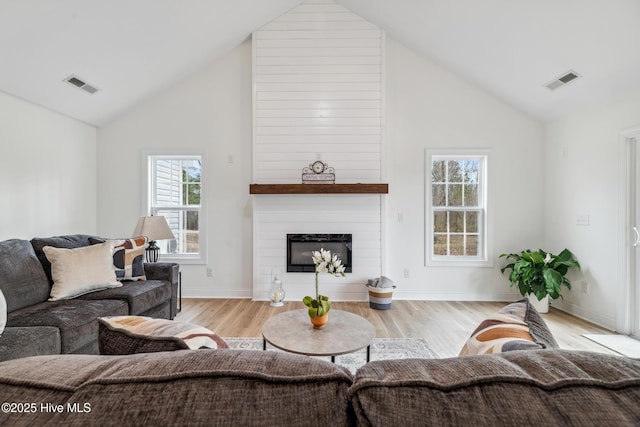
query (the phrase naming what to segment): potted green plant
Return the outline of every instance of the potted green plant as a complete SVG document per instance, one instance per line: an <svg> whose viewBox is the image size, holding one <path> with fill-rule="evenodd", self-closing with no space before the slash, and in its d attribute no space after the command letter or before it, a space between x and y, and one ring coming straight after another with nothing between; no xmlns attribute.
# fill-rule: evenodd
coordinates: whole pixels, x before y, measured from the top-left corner
<svg viewBox="0 0 640 427"><path fill-rule="evenodd" d="M507 270L511 270L509 276L511 287L516 286L523 297L528 295L533 304L532 294L539 301L547 301L546 308L541 307L539 311L544 312L548 311L548 298L555 299L562 297L562 285L571 290L571 284L565 276L570 268L580 269L580 265L569 250L565 249L557 255L555 255L540 249L536 251L526 250L519 253L502 254L498 257L513 261L501 268L502 274Z"/></svg>
<svg viewBox="0 0 640 427"><path fill-rule="evenodd" d="M308 313L315 329L320 329L325 326L328 319L328 312L330 311L331 305L327 296L319 294L318 281L318 276L320 272L325 272L335 276L340 276L344 277L345 268L341 261L337 255L332 255L330 251L321 248L320 251L313 251L312 258L315 265L315 299L311 296L305 296L302 301L308 308Z"/></svg>

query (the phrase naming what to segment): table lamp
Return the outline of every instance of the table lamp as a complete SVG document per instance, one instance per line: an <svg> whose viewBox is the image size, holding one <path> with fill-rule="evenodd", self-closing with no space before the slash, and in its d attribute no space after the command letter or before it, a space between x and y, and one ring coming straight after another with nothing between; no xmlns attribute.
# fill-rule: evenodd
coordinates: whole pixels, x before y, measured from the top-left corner
<svg viewBox="0 0 640 427"><path fill-rule="evenodd" d="M133 232L133 237L142 236L147 237L149 244L145 251L146 251L146 258L147 262L157 262L158 260L160 248L156 244L156 240L172 239L176 239L170 228L165 217L163 216L144 216L139 218L138 222Z"/></svg>

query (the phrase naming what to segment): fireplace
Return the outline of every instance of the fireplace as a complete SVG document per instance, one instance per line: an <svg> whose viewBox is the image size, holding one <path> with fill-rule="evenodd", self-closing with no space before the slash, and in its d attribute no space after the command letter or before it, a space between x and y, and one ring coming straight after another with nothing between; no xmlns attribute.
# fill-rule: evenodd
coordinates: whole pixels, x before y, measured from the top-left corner
<svg viewBox="0 0 640 427"><path fill-rule="evenodd" d="M352 234L287 234L287 272L315 272L315 267L312 258L312 251L318 251L323 248L338 256L345 267L345 272L352 272Z"/></svg>

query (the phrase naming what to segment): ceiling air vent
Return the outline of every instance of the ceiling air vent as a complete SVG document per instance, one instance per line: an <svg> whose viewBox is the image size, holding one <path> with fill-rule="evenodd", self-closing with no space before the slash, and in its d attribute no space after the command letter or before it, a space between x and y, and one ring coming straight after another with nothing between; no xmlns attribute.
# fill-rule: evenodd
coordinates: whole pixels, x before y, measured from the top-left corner
<svg viewBox="0 0 640 427"><path fill-rule="evenodd" d="M98 90L99 89L95 87L86 83L86 82L74 75L70 75L72 76L67 77L64 81L90 94L95 94Z"/></svg>
<svg viewBox="0 0 640 427"><path fill-rule="evenodd" d="M545 87L551 90L554 90L567 84L583 76L573 71L568 71L568 72L546 84Z"/></svg>

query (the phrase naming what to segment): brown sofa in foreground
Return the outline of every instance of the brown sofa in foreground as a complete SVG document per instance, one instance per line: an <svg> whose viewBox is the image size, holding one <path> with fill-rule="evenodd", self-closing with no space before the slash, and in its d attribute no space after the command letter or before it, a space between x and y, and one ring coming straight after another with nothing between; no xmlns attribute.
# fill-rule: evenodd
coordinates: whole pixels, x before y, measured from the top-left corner
<svg viewBox="0 0 640 427"><path fill-rule="evenodd" d="M640 360L593 353L555 350L514 351L509 353L441 359L417 359L374 361L360 368L354 377L344 368L321 360L274 351L222 350L180 350L180 351L117 356L71 355L39 356L0 363L0 402L5 402L0 417L0 425L143 426L217 425L222 426L401 426L429 425L446 426L635 426L640 425Z"/></svg>

